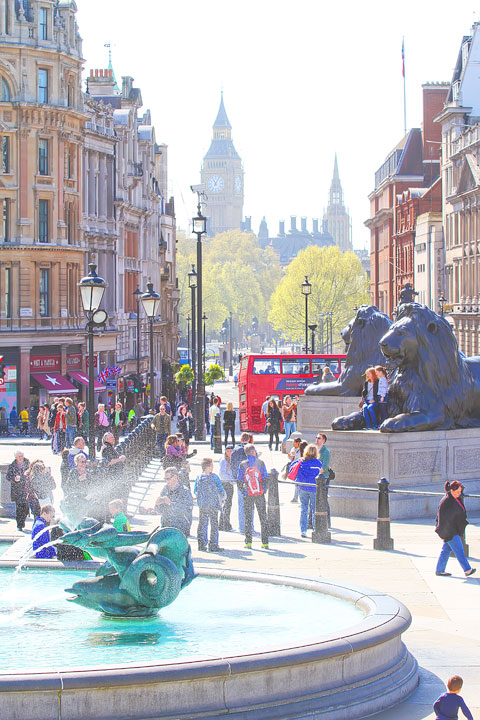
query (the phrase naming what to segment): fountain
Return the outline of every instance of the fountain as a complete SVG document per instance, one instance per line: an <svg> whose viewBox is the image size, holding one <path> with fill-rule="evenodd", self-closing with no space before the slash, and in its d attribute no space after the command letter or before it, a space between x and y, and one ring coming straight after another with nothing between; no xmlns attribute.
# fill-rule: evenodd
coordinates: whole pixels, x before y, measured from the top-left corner
<svg viewBox="0 0 480 720"><path fill-rule="evenodd" d="M0 627L9 631L0 633L0 718L7 720L92 720L145 720L149 718L220 718L228 715L249 720L314 717L327 719L360 718L396 704L413 690L418 681L417 663L402 643L401 636L412 620L406 607L389 596L322 579L305 579L276 574L200 569L194 583L188 543L180 532L167 528L149 533L119 533L109 526L95 526L71 532L60 540L107 555L107 563L69 563L67 567L55 561L31 560L12 582L14 563L0 560ZM86 573L95 567L96 577ZM65 587L71 598L65 603Z"/></svg>

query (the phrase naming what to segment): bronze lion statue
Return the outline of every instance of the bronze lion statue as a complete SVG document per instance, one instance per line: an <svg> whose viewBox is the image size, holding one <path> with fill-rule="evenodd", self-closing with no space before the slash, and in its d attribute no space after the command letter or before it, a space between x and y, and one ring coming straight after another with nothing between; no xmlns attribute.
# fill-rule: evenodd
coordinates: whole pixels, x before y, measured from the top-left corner
<svg viewBox="0 0 480 720"><path fill-rule="evenodd" d="M309 395L346 396L360 396L365 378L364 373L366 368L371 365L383 364L384 359L379 346L379 341L389 328L391 324L390 318L381 312L374 306L361 305L358 309L355 316L340 333L346 345L346 357L343 370L338 380L334 382L313 384L307 387L305 393Z"/></svg>
<svg viewBox="0 0 480 720"><path fill-rule="evenodd" d="M439 430L480 426L480 357L467 358L459 351L456 339L447 320L423 305L415 303L400 304L397 320L380 340L380 347L389 367L388 417L379 428L381 432L395 432ZM337 419L332 424L332 429L356 429L363 426L360 412Z"/></svg>

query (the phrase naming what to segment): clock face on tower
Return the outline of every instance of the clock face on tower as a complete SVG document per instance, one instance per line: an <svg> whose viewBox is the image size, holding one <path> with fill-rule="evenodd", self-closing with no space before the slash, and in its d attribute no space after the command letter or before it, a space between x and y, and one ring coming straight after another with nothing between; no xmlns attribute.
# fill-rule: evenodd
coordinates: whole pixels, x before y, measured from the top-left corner
<svg viewBox="0 0 480 720"><path fill-rule="evenodd" d="M218 193L222 191L224 186L224 182L223 178L219 175L212 175L208 180L207 185L209 190L213 193Z"/></svg>
<svg viewBox="0 0 480 720"><path fill-rule="evenodd" d="M237 193L241 193L242 191L242 180L240 176L236 176L235 181L235 188Z"/></svg>

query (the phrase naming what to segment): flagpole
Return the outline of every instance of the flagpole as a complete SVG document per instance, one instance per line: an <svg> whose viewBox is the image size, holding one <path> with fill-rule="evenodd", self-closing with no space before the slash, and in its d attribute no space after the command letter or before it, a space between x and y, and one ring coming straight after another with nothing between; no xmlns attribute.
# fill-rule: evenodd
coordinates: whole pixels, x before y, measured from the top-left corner
<svg viewBox="0 0 480 720"><path fill-rule="evenodd" d="M406 92L405 69L405 61L404 42L404 38L402 38L402 69L403 79L404 101L404 134L406 135L407 131L406 110Z"/></svg>

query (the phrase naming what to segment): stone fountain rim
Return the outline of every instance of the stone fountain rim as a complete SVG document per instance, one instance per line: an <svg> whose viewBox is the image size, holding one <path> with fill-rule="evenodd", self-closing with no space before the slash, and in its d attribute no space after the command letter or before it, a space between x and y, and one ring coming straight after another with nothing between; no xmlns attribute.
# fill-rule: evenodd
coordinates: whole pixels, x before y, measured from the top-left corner
<svg viewBox="0 0 480 720"><path fill-rule="evenodd" d="M0 692L47 690L58 690L115 686L145 685L160 682L183 681L269 670L295 664L316 662L329 658L349 655L388 642L406 631L411 623L410 611L399 601L385 593L370 590L346 583L324 579L276 573L218 569L197 566L197 575L205 577L246 580L272 584L287 585L300 589L328 594L352 603L365 612L364 618L357 623L340 631L322 636L320 640L307 645L289 647L264 652L175 663L146 663L108 668L80 668L47 672L22 672L14 674L0 673ZM93 568L97 563L73 563L67 567L63 566L54 569L63 570ZM57 562L34 561L29 567L41 569L53 569ZM0 567L12 567L12 563L3 562Z"/></svg>

